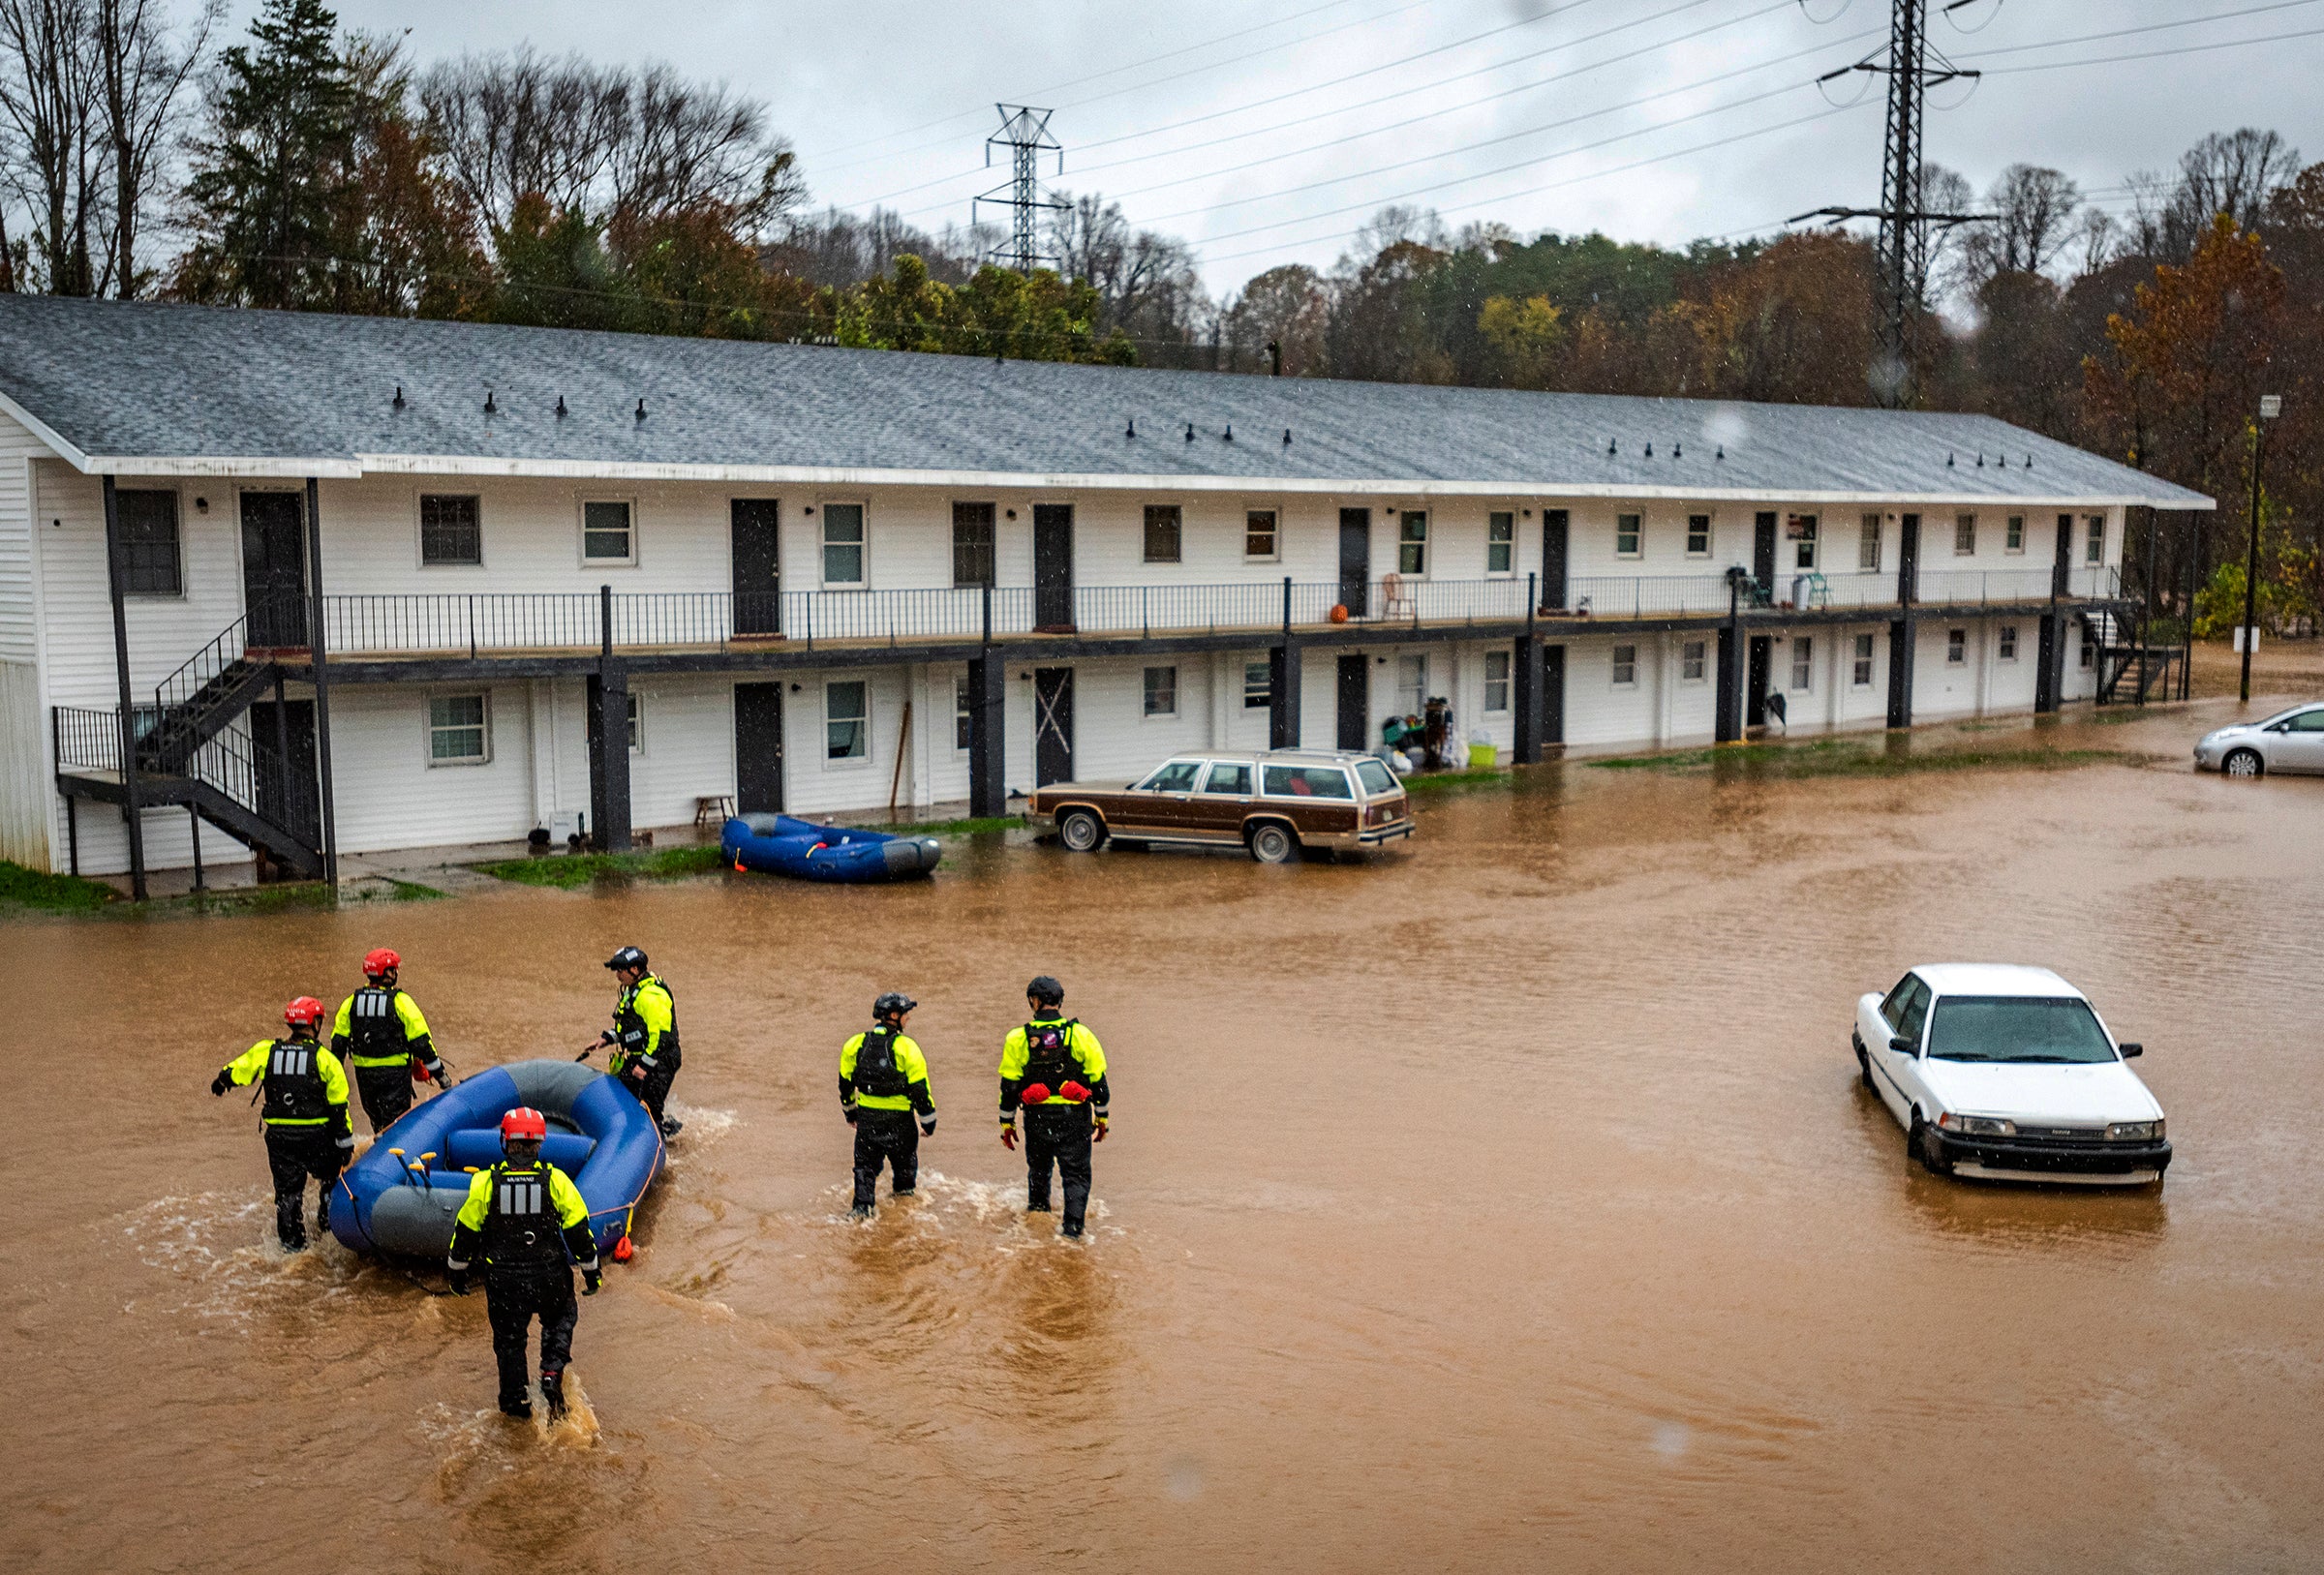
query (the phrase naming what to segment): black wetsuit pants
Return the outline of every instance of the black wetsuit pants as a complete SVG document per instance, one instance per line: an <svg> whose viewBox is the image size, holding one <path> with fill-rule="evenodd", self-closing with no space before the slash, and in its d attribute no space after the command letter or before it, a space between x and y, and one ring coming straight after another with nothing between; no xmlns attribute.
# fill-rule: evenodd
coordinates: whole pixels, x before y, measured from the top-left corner
<svg viewBox="0 0 2324 1575"><path fill-rule="evenodd" d="M485 1277L487 1308L499 1376L499 1401L504 1409L512 1410L526 1404L528 1379L527 1346L531 1322L536 1316L540 1322L540 1371L545 1378L562 1374L569 1359L571 1341L577 1319L577 1302L570 1268L561 1266L551 1271L495 1271L488 1267Z"/></svg>
<svg viewBox="0 0 2324 1575"><path fill-rule="evenodd" d="M1051 1175L1053 1164L1063 1179L1063 1233L1081 1235L1091 1184L1092 1119L1087 1105L1045 1105L1026 1107L1024 1143L1028 1171L1028 1210L1047 1211L1051 1205Z"/></svg>
<svg viewBox="0 0 2324 1575"><path fill-rule="evenodd" d="M872 1207L883 1161L892 1166L894 1191L900 1195L911 1193L916 1187L919 1130L917 1117L913 1112L859 1107L856 1112L853 1169L854 1181L853 1205L859 1208Z"/></svg>
<svg viewBox="0 0 2324 1575"><path fill-rule="evenodd" d="M664 1107L668 1093L681 1065L681 1052L674 1046L657 1050L655 1065L641 1069L642 1075L632 1075L629 1069L625 1070L625 1081L659 1124L665 1117Z"/></svg>
<svg viewBox="0 0 2324 1575"><path fill-rule="evenodd" d="M409 1062L387 1067L352 1067L360 1101L375 1134L382 1131L410 1109L414 1100Z"/></svg>
<svg viewBox="0 0 2324 1575"><path fill-rule="evenodd" d="M311 1177L322 1185L318 1228L328 1229L331 1188L352 1152L339 1147L326 1128L268 1128L265 1141L275 1192L278 1238L286 1249L300 1250L307 1245L303 1201L307 1180Z"/></svg>

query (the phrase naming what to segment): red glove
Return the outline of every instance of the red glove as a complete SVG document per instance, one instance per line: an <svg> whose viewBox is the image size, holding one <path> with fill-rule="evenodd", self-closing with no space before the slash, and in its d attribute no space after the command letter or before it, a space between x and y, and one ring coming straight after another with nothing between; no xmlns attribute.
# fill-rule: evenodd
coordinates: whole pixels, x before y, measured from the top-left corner
<svg viewBox="0 0 2324 1575"><path fill-rule="evenodd" d="M1021 1096L1022 1103L1027 1106L1037 1105L1047 1102L1051 1096L1051 1091L1046 1084L1039 1083L1027 1084L1022 1091Z"/></svg>
<svg viewBox="0 0 2324 1575"><path fill-rule="evenodd" d="M414 1082L425 1083L429 1080L429 1073L424 1065L413 1063L410 1067L411 1077Z"/></svg>
<svg viewBox="0 0 2324 1575"><path fill-rule="evenodd" d="M1001 1126L1000 1130L1000 1139L1004 1147L1013 1152L1017 1149L1018 1136L1017 1130L1013 1124Z"/></svg>
<svg viewBox="0 0 2324 1575"><path fill-rule="evenodd" d="M1105 1140L1109 1129L1107 1117L1100 1116L1096 1119L1092 1137L1094 1142L1101 1142Z"/></svg>
<svg viewBox="0 0 2324 1575"><path fill-rule="evenodd" d="M1091 1098L1091 1091L1077 1081L1069 1080L1062 1084L1058 1092L1069 1102L1077 1104L1085 1103Z"/></svg>

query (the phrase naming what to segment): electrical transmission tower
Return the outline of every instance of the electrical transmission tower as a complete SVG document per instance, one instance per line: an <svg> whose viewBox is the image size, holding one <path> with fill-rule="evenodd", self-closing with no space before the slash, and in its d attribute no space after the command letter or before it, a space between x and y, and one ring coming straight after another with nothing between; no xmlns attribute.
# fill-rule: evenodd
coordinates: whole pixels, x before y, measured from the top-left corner
<svg viewBox="0 0 2324 1575"><path fill-rule="evenodd" d="M1887 76L1888 94L1881 200L1878 209L1828 207L1795 217L1790 223L1823 217L1836 223L1858 218L1878 219L1876 307L1881 364L1875 369L1876 388L1884 404L1894 409L1913 402L1918 325L1927 285L1930 227L1978 222L1988 216L1932 212L1923 208L1923 134L1926 88L1954 79L1976 79L1981 73L1957 67L1928 44L1926 0L1893 0L1889 43L1863 60L1819 77L1819 85L1854 73ZM1949 13L1976 0L1954 0L1942 9Z"/></svg>
<svg viewBox="0 0 2324 1575"><path fill-rule="evenodd" d="M995 146L1008 148L1012 159L1012 180L1004 185L972 199L972 224L979 207L987 202L1012 209L1011 231L1008 240L988 252L988 259L1027 275L1043 263L1058 261L1055 255L1041 252L1037 230L1039 213L1063 209L1065 205L1040 188L1037 164L1044 151L1057 154L1057 173L1062 174L1062 147L1048 132L1048 122L1055 110L996 104L1002 121L999 130L986 140L986 162L990 167Z"/></svg>

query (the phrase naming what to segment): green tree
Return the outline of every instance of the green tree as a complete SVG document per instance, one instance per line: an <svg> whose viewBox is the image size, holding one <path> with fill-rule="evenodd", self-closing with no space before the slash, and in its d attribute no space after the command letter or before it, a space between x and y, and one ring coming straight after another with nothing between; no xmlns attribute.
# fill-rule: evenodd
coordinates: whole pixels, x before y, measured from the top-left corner
<svg viewBox="0 0 2324 1575"><path fill-rule="evenodd" d="M553 211L547 199L535 194L519 198L506 225L496 235L497 263L492 292L477 315L488 320L520 325L628 331L639 325L638 306L628 278L607 248L600 228L578 210Z"/></svg>

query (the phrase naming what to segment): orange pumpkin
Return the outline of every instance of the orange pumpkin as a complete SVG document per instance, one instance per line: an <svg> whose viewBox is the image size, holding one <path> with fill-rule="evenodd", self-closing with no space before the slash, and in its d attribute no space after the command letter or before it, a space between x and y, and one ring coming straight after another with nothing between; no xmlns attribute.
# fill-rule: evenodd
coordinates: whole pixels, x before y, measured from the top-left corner
<svg viewBox="0 0 2324 1575"><path fill-rule="evenodd" d="M1343 604L1335 604L1330 609L1329 615L1330 621L1333 623L1346 623L1350 617L1348 608Z"/></svg>

